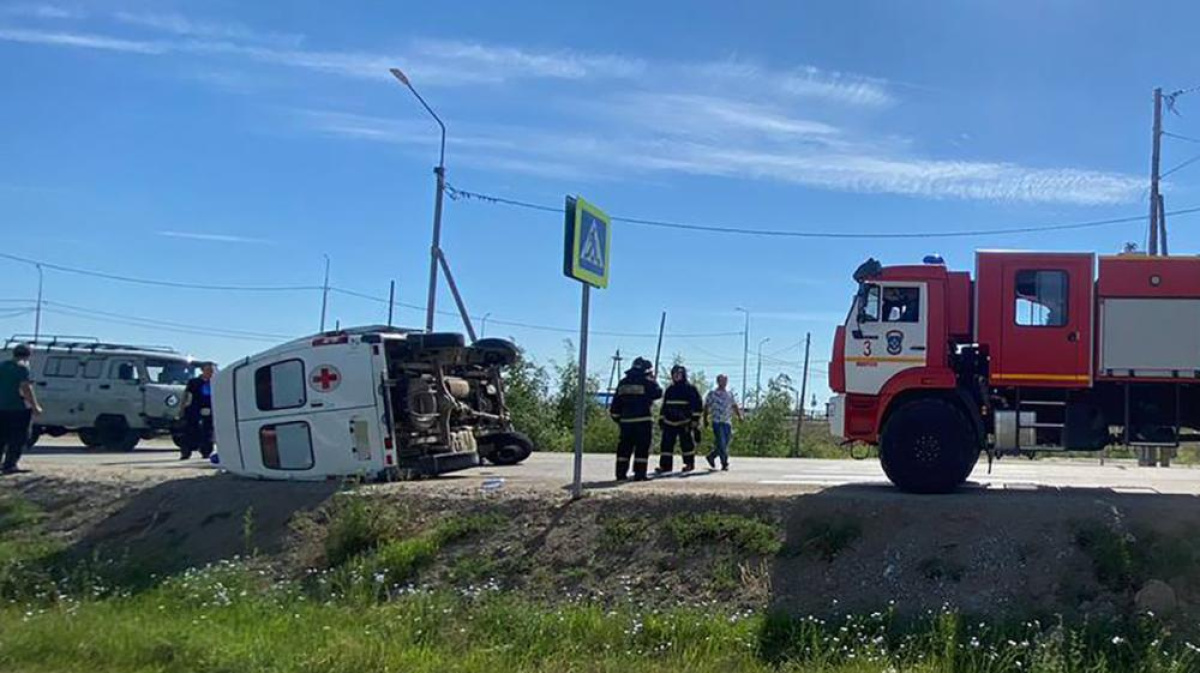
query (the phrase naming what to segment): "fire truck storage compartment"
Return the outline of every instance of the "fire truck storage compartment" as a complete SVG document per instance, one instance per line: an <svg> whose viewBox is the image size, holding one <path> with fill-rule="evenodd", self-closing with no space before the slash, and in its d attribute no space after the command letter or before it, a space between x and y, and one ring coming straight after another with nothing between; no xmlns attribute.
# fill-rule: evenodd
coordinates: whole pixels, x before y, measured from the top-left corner
<svg viewBox="0 0 1200 673"><path fill-rule="evenodd" d="M1184 376L1192 378L1200 368L1200 299L1102 298L1100 307L1101 335L1100 371L1107 376L1162 377Z"/></svg>
<svg viewBox="0 0 1200 673"><path fill-rule="evenodd" d="M1100 257L1098 287L1100 314L1099 373L1111 377L1196 377L1200 369L1200 257L1168 257L1131 254Z"/></svg>

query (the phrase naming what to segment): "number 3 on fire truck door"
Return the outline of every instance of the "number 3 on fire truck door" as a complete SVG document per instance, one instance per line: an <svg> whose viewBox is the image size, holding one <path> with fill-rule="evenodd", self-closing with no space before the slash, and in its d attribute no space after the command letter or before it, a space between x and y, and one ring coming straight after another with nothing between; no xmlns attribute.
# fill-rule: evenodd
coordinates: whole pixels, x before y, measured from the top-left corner
<svg viewBox="0 0 1200 673"><path fill-rule="evenodd" d="M863 340L863 356L868 357L872 356L872 342L868 340Z"/></svg>

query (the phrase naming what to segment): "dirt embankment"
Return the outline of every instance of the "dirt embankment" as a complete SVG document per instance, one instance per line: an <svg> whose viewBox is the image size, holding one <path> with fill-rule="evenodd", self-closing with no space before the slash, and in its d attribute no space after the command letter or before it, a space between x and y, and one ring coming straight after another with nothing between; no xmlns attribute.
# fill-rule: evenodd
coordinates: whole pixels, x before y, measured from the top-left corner
<svg viewBox="0 0 1200 673"><path fill-rule="evenodd" d="M255 554L284 575L301 576L307 568L328 566L337 550L329 538L348 500L368 504L371 517L388 519L383 535L398 540L419 536L459 517L485 521L443 536L404 569L406 583L461 587L491 584L544 599L629 600L652 604L717 604L749 608L771 607L805 615L886 610L915 613L948 605L969 613L1019 617L1052 613L1122 614L1138 607L1192 617L1200 611L1200 498L1177 496L1116 494L1108 491L1038 492L976 492L940 497L912 497L881 488L845 487L792 497L730 497L612 492L572 502L556 492L503 490L487 495L446 481L343 489L337 485L249 481L220 476L131 485L21 476L0 482L0 496L16 493L47 509L49 530L81 557L106 556L136 561L145 573L163 574L239 555Z"/></svg>

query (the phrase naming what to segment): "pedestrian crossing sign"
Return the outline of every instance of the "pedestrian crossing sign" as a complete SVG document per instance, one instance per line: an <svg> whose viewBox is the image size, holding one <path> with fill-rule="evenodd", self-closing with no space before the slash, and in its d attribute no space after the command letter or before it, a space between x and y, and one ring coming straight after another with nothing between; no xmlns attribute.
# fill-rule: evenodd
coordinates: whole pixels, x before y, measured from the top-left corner
<svg viewBox="0 0 1200 673"><path fill-rule="evenodd" d="M611 248L611 227L609 217L597 207L587 202L581 197L566 197L564 274L594 287L603 288L608 284Z"/></svg>

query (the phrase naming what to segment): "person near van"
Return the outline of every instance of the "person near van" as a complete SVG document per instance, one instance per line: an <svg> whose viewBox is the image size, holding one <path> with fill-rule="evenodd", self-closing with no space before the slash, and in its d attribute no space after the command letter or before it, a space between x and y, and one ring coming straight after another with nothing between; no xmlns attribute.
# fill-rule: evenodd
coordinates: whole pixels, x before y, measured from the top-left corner
<svg viewBox="0 0 1200 673"><path fill-rule="evenodd" d="M723 373L716 378L717 388L708 392L704 407L705 424L711 419L714 436L714 449L705 457L711 469L716 469L716 458L720 459L723 471L728 470L729 460L729 447L732 435L732 422L735 415L740 421L744 417L732 392L727 389L728 377Z"/></svg>
<svg viewBox="0 0 1200 673"><path fill-rule="evenodd" d="M609 412L613 420L619 424L620 430L616 462L616 479L621 482L627 478L632 456L634 481L643 481L647 479L649 455L653 437L652 404L662 396L662 390L656 381L649 361L639 357L635 359L632 367L619 382L616 392L611 402Z"/></svg>
<svg viewBox="0 0 1200 673"><path fill-rule="evenodd" d="M655 470L656 475L672 472L675 443L680 443L683 465L682 472L691 472L695 466L696 435L704 406L698 388L687 379L687 369L682 365L675 365L671 370L672 383L665 391L660 415L661 441L659 466Z"/></svg>
<svg viewBox="0 0 1200 673"><path fill-rule="evenodd" d="M0 453L3 459L0 463L0 472L10 474L18 471L17 464L28 442L32 415L41 415L42 409L33 390L29 366L29 362L32 352L29 346L19 343L13 350L11 360L0 364Z"/></svg>
<svg viewBox="0 0 1200 673"><path fill-rule="evenodd" d="M188 460L194 450L199 451L202 457L208 458L213 450L213 430L211 380L214 372L213 363L202 363L200 375L189 380L186 386L182 403L184 427L186 440L181 448L180 460Z"/></svg>

